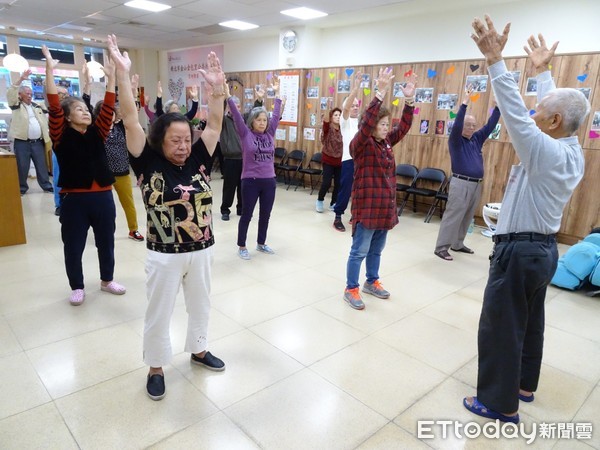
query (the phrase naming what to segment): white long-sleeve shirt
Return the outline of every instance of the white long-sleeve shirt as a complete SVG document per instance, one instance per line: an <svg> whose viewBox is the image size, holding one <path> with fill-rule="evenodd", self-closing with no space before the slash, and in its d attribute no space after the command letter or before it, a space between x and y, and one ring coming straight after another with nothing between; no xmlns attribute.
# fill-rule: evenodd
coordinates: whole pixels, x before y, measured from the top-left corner
<svg viewBox="0 0 600 450"><path fill-rule="evenodd" d="M520 160L520 164L512 167L504 196L495 234L503 234L515 232L535 232L543 234L554 234L559 230L564 207L583 176L584 168L584 157L577 136L555 139L542 132L531 117L522 99L518 87L503 61L499 61L488 68L495 96L514 148ZM555 86L550 73L546 71L537 76L537 92L538 104Z"/></svg>

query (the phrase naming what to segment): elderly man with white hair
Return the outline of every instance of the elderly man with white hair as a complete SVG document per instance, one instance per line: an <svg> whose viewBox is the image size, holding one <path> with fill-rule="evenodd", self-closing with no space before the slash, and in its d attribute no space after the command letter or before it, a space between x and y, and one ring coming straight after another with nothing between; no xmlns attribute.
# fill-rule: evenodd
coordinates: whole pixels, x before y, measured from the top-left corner
<svg viewBox="0 0 600 450"><path fill-rule="evenodd" d="M32 101L33 97L32 87L22 83L30 78L32 71L28 69L23 72L18 80L7 89L7 99L12 115L9 133L9 137L14 140L14 151L17 161L20 190L22 196L29 190L27 179L31 160L34 163L37 181L40 187L46 192L53 193L53 188L49 178L46 160L45 142L50 141L46 111L42 106Z"/></svg>
<svg viewBox="0 0 600 450"><path fill-rule="evenodd" d="M555 234L559 229L564 208L584 173L584 158L581 147L575 134L589 113L590 104L582 93L574 89L556 89L548 68L558 43L548 49L541 34L538 39L531 36L525 49L537 73L538 101L535 114L531 116L522 99L516 83L508 71L502 56L510 28L510 23L500 35L487 15L485 21L474 19L472 37L486 59L495 96L520 164L513 166L507 185L494 239L495 245L491 258L488 283L485 289L478 334L478 369L477 396L464 398L463 404L469 411L481 416L506 422L519 423L519 401L532 402L538 385L542 358L544 327L544 304L547 287L556 269L558 256Z"/></svg>

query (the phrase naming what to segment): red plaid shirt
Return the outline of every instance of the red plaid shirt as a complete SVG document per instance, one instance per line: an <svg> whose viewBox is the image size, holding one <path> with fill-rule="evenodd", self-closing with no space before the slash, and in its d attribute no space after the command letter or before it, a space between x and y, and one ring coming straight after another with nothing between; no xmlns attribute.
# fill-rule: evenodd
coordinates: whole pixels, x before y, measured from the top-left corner
<svg viewBox="0 0 600 450"><path fill-rule="evenodd" d="M396 191L395 160L392 147L400 141L408 132L412 123L414 107L405 105L399 125L392 129L388 134L385 140L377 141L371 136L377 125L377 115L381 106L381 100L375 97L364 113L359 128L358 132L350 144L350 151L354 161L354 178L352 192L352 201L353 233L357 223L361 223L366 229L391 230L398 222L396 210Z"/></svg>

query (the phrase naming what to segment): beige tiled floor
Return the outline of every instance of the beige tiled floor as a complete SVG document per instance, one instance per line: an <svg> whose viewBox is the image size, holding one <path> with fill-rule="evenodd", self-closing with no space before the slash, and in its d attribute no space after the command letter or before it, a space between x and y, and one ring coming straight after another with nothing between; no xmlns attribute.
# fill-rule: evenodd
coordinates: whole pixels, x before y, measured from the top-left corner
<svg viewBox="0 0 600 450"><path fill-rule="evenodd" d="M417 420L454 420L487 423L463 409L461 397L475 393L477 362L476 332L492 242L477 231L466 238L476 255L457 254L450 264L432 255L440 218L423 224L423 215L407 212L389 235L381 266L382 283L393 293L389 302L366 296L366 310L354 311L341 300L351 236L332 229L333 214L314 212L315 197L306 190L287 191L279 184L267 242L278 252L273 257L255 252L252 244L256 236L256 219L249 232L252 261L241 261L236 252L237 216L223 223L218 212L222 183L219 178L213 182L216 204L214 225L216 238L209 348L226 361L227 371L216 374L191 365L183 349L187 319L181 294L172 318L173 363L166 367L167 397L153 403L145 394L146 368L140 358L145 305L144 276L145 245L129 240L122 210L118 205L115 279L127 285L128 293L120 298L99 291L96 251L91 236L84 257L87 297L84 306L74 308L67 303L69 290L64 271L59 223L53 212L52 197L33 187L23 199L28 244L0 249L0 382L4 392L0 401L0 449L48 448L267 449L539 448L600 449L600 300L552 288L548 291L546 346L540 386L534 403L522 405L520 413L526 427L543 422L593 422L592 440L538 439L529 447L524 439L442 438L439 428L434 439L417 439ZM136 190L139 221L144 224L143 206Z"/></svg>

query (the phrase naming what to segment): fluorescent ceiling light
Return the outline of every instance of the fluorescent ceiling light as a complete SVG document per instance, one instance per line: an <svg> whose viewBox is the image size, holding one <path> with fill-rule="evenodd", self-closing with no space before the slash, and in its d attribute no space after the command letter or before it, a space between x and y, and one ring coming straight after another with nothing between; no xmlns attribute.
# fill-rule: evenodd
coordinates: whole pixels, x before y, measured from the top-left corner
<svg viewBox="0 0 600 450"><path fill-rule="evenodd" d="M231 28L239 30L247 30L251 29L258 28L258 25L253 24L237 20L230 20L232 21L227 21L219 23L220 26Z"/></svg>
<svg viewBox="0 0 600 450"><path fill-rule="evenodd" d="M327 16L328 14L323 12L304 7L289 9L288 10L280 11L280 13L286 15L294 17L303 20L308 20L321 17Z"/></svg>
<svg viewBox="0 0 600 450"><path fill-rule="evenodd" d="M157 12L169 9L171 8L171 6L151 1L145 0L133 0L126 3L125 2L125 6L141 9L153 12Z"/></svg>

